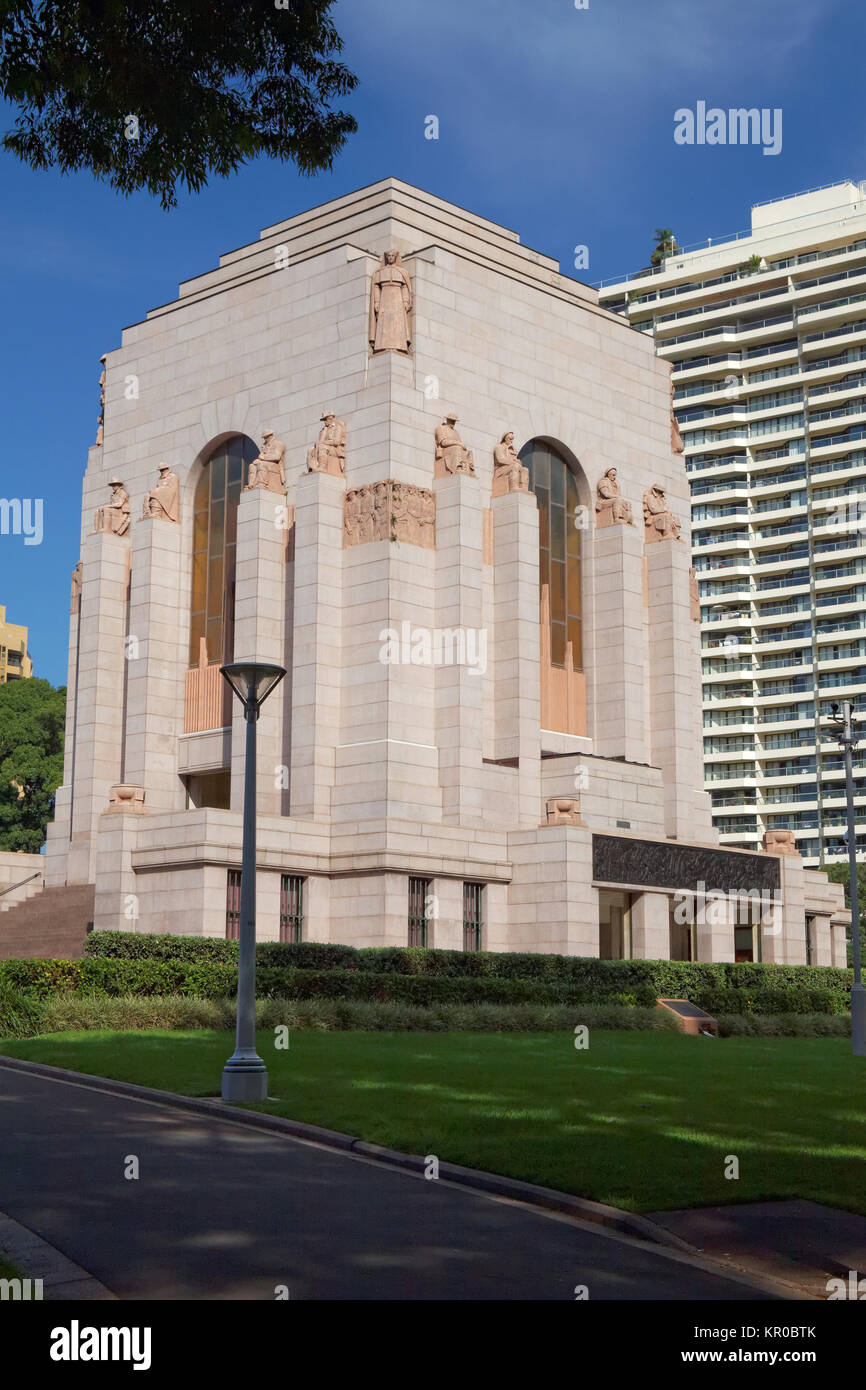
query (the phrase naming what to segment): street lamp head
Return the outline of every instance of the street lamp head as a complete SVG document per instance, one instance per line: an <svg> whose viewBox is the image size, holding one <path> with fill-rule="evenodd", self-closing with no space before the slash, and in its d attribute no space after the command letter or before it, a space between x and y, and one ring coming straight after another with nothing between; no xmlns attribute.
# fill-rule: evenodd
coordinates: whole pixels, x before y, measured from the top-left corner
<svg viewBox="0 0 866 1390"><path fill-rule="evenodd" d="M286 673L285 669L276 665L254 662L238 662L224 665L220 668L221 673L244 706L246 712L256 714L266 699Z"/></svg>

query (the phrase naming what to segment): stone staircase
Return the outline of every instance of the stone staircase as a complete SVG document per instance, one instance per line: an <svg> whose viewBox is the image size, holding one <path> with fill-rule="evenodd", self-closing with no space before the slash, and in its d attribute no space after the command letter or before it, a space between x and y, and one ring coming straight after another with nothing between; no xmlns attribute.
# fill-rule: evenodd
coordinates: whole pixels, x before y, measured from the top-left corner
<svg viewBox="0 0 866 1390"><path fill-rule="evenodd" d="M0 959L35 957L77 959L82 956L85 937L93 919L94 885L50 886L0 916Z"/></svg>

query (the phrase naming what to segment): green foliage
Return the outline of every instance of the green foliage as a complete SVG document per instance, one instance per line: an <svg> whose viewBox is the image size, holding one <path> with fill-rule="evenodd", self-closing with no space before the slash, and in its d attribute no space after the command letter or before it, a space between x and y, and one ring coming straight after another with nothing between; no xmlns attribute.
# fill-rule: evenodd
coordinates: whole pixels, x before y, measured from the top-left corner
<svg viewBox="0 0 866 1390"><path fill-rule="evenodd" d="M718 1015L716 1020L720 1037L841 1037L850 1036L851 1027L850 1014L813 1014L782 1013L778 1014Z"/></svg>
<svg viewBox="0 0 866 1390"><path fill-rule="evenodd" d="M658 228L654 230L655 247L650 258L651 266L660 266L666 257L677 254L681 249L677 243L673 230L669 228Z"/></svg>
<svg viewBox="0 0 866 1390"><path fill-rule="evenodd" d="M847 862L827 865L824 871L832 882L842 884L844 888L846 906L850 907L850 882L849 867ZM866 924L866 864L858 863L857 867L858 901L858 913L861 924Z"/></svg>
<svg viewBox="0 0 866 1390"><path fill-rule="evenodd" d="M336 57L343 45L329 14L332 0L290 0L279 8L270 0L103 0L65 0L61 5L21 0L0 7L0 94L18 111L13 130L4 135L3 146L33 168L57 167L64 172L87 169L125 195L144 189L159 197L164 208L176 205L178 185L197 192L211 175L226 176L259 154L292 162L307 175L328 169L357 123L347 112L331 109L331 102L353 90L358 80Z"/></svg>
<svg viewBox="0 0 866 1390"><path fill-rule="evenodd" d="M348 999L273 999L257 1000L256 1023L261 1030L284 1026L292 1030L336 1031L355 1030L395 1032L572 1032L577 1024L600 1029L656 1031L678 1030L671 1016L658 1010L606 1005L567 1006L529 1003L507 1004L439 1004L428 1007L397 1001L375 1001ZM43 1034L70 1031L175 1029L231 1029L235 1026L236 1007L233 998L201 999L178 995L107 995L86 993L58 995L41 1007L45 1010L38 1031Z"/></svg>
<svg viewBox="0 0 866 1390"><path fill-rule="evenodd" d="M820 967L629 960L613 961L564 956L428 951L356 951L349 947L317 948L315 942L293 946L274 943L261 946L268 960L293 960L294 964L257 964L257 995L261 999L391 1002L418 1006L495 1004L582 1005L652 1008L658 997L689 999L712 1014L842 1014L849 1009L850 972ZM0 978L43 999L66 991L146 997L177 995L210 999L234 996L237 984L237 959L221 959L236 943L213 940L211 958L201 949L207 939L99 933L119 952L124 937L138 953L133 957L88 954L82 961L27 960L0 962ZM146 955L147 942L155 943L158 954ZM348 968L328 962L348 960ZM169 944L181 943L173 956Z"/></svg>
<svg viewBox="0 0 866 1390"><path fill-rule="evenodd" d="M7 981L0 977L0 1037L28 1037L44 1030L44 1007L34 996L16 989Z"/></svg>
<svg viewBox="0 0 866 1390"><path fill-rule="evenodd" d="M62 781L66 691L38 678L28 678L0 685L0 850L36 853L45 842L46 825L53 815L55 791Z"/></svg>
<svg viewBox="0 0 866 1390"><path fill-rule="evenodd" d="M636 960L607 960L541 953L497 953L408 948L366 948L305 942L296 944L260 943L257 949L257 991L260 998L335 999L399 1001L430 1007L437 1003L516 1002L611 1004L652 1007L658 997L686 998L711 1012L746 1013L843 1013L849 1008L850 972L826 967ZM162 965L163 970L139 973L142 993L232 994L238 943L222 939L98 931L86 939L87 960L100 967L89 979L111 993L123 992L125 975L106 966L128 961ZM190 973L195 962L200 973Z"/></svg>
<svg viewBox="0 0 866 1390"><path fill-rule="evenodd" d="M130 960L145 960L219 962L236 965L238 958L238 942L224 938L184 936L168 934L133 933L121 931L96 931L88 934L84 948L86 956ZM339 967L347 969L357 968L358 953L355 948L338 944L309 942L292 943L260 942L257 946L257 963L261 966L277 966L324 970Z"/></svg>
<svg viewBox="0 0 866 1390"><path fill-rule="evenodd" d="M13 988L27 992L35 998L43 1000L56 994L75 990L80 986L82 962L60 959L25 958L0 961L0 984L6 983Z"/></svg>
<svg viewBox="0 0 866 1390"><path fill-rule="evenodd" d="M697 988L691 996L693 1002L715 1017L724 1014L756 1015L793 1014L809 1015L814 1014L843 1014L849 1011L850 1005L846 994L829 989L790 987L777 989L719 988Z"/></svg>

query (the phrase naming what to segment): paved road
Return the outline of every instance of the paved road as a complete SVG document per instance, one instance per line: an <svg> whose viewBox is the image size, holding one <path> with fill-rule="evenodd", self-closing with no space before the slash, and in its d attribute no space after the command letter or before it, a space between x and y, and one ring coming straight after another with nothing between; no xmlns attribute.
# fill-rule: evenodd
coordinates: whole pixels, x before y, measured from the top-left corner
<svg viewBox="0 0 866 1390"><path fill-rule="evenodd" d="M291 1299L573 1299L575 1285L586 1284L591 1299L734 1299L763 1297L751 1288L656 1251L502 1201L311 1144L0 1066L0 1210L37 1232L124 1299L273 1299L276 1285L287 1285ZM123 1169L130 1154L139 1158L139 1179L126 1180Z"/></svg>

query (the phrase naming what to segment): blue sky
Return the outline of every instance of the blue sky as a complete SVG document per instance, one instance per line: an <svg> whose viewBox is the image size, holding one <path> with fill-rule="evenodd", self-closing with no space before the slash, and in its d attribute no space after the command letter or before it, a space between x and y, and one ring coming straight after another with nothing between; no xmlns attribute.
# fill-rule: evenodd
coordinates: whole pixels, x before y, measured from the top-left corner
<svg viewBox="0 0 866 1390"><path fill-rule="evenodd" d="M27 547L21 536L0 536L0 598L11 620L27 623L38 676L65 682L69 577L78 555L81 482L98 412L99 355L119 345L121 329L175 296L179 281L214 266L220 253L256 239L263 225L388 175L397 176L515 229L524 243L557 258L570 274L576 244L589 247L589 268L578 276L593 282L645 265L656 225L672 226L683 246L747 228L751 203L849 177L866 179L866 123L861 56L866 49L866 8L860 0L591 0L579 11L572 0L340 0L333 13L360 85L348 102L360 125L331 174L307 180L288 167L261 160L166 212L144 195L125 200L85 174L69 177L32 171L0 155L0 279L4 309L0 369L4 427L2 496L44 497L44 541ZM701 101L711 106L783 109L781 153L766 157L758 146L679 146L673 141L674 111ZM424 139L425 116L439 117L439 140Z"/></svg>

